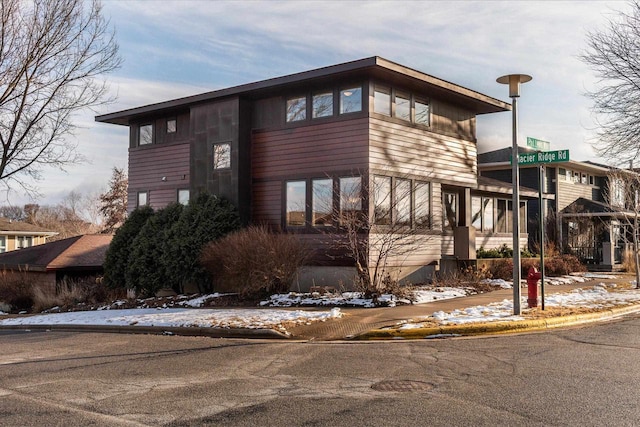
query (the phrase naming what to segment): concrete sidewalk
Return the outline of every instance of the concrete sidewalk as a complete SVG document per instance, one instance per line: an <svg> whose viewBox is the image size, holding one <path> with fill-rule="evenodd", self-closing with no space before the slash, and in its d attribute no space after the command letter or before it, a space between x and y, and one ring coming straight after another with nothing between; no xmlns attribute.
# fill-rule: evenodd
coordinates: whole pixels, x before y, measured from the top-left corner
<svg viewBox="0 0 640 427"><path fill-rule="evenodd" d="M513 289L501 289L495 291L463 297L420 304L392 307L361 309L363 308L342 308L345 315L341 318L296 327L289 330L293 339L308 340L330 340L351 339L359 337L367 339L393 339L399 337L391 333L369 333L381 328L393 326L410 319L417 319L432 315L434 312L443 311L448 312L459 309L513 299ZM598 280L590 281L568 285L545 285L545 295L568 292L576 289L592 287L597 284L605 282L617 282L613 280ZM514 324L512 328L517 330L533 329L531 326ZM454 334L456 330L469 329L469 324L463 327L451 328L452 332L443 332ZM599 318L590 312L584 319ZM525 286L522 290L522 296L527 296L527 290ZM603 313L600 317L612 316L612 313ZM492 333L490 326L484 333ZM420 331L414 331L413 335L418 335ZM541 319L540 326L546 320ZM517 322L499 322L503 324ZM573 316L573 320L581 320Z"/></svg>

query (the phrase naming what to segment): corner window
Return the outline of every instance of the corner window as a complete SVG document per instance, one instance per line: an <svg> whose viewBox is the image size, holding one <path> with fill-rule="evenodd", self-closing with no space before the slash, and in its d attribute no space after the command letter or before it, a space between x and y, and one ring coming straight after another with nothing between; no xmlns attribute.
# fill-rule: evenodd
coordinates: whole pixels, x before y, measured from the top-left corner
<svg viewBox="0 0 640 427"><path fill-rule="evenodd" d="M361 177L344 177L339 179L340 185L340 214L341 218L349 217L362 210Z"/></svg>
<svg viewBox="0 0 640 427"><path fill-rule="evenodd" d="M0 253L2 253L6 252L6 236L0 236Z"/></svg>
<svg viewBox="0 0 640 427"><path fill-rule="evenodd" d="M388 116L391 116L391 96L387 90L379 89L374 89L374 112Z"/></svg>
<svg viewBox="0 0 640 427"><path fill-rule="evenodd" d="M166 130L167 134L174 133L177 131L177 120L175 119L168 119L166 125Z"/></svg>
<svg viewBox="0 0 640 427"><path fill-rule="evenodd" d="M215 170L220 169L227 169L231 168L231 145L228 143L224 143L220 144L214 144L213 149L213 167Z"/></svg>
<svg viewBox="0 0 640 427"><path fill-rule="evenodd" d="M395 182L395 223L402 225L410 225L411 221L411 182L407 179L396 179Z"/></svg>
<svg viewBox="0 0 640 427"><path fill-rule="evenodd" d="M147 191L137 192L137 207L139 207L144 206L148 204L148 193Z"/></svg>
<svg viewBox="0 0 640 427"><path fill-rule="evenodd" d="M312 182L312 226L332 226L333 202L333 179L328 179L314 179Z"/></svg>
<svg viewBox="0 0 640 427"><path fill-rule="evenodd" d="M305 226L306 206L306 181L290 181L286 183L286 226Z"/></svg>
<svg viewBox="0 0 640 427"><path fill-rule="evenodd" d="M287 99L286 108L287 108L286 115L286 122L292 122L306 120L306 97L296 97Z"/></svg>
<svg viewBox="0 0 640 427"><path fill-rule="evenodd" d="M346 89L340 91L340 114L352 113L353 112L358 112L362 110L362 87L355 87Z"/></svg>
<svg viewBox="0 0 640 427"><path fill-rule="evenodd" d="M139 125L138 142L140 146L144 145L153 144L153 126L154 125L150 124Z"/></svg>
<svg viewBox="0 0 640 427"><path fill-rule="evenodd" d="M403 120L411 121L411 103L410 98L398 95L395 98L395 116Z"/></svg>
<svg viewBox="0 0 640 427"><path fill-rule="evenodd" d="M416 227L425 227L427 228L431 226L431 197L429 183L423 182L415 182L414 195L415 199L414 203L415 209L414 207L415 223Z"/></svg>
<svg viewBox="0 0 640 427"><path fill-rule="evenodd" d="M416 100L414 103L415 116L414 121L416 124L420 124L428 126L430 122L429 117L429 106L427 102Z"/></svg>
<svg viewBox="0 0 640 427"><path fill-rule="evenodd" d="M312 106L312 118L328 117L333 115L333 92L326 92L313 95Z"/></svg>
<svg viewBox="0 0 640 427"><path fill-rule="evenodd" d="M179 189L178 192L177 199L178 203L183 204L181 205L186 205L189 203L190 195L190 191L187 189Z"/></svg>
<svg viewBox="0 0 640 427"><path fill-rule="evenodd" d="M391 225L391 177L374 176L373 182L374 188L373 194L374 200L374 223L378 225Z"/></svg>

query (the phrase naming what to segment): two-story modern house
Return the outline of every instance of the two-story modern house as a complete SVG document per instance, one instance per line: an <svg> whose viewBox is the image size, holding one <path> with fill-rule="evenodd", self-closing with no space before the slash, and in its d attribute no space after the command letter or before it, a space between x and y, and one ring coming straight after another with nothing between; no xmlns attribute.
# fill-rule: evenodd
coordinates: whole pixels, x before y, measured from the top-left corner
<svg viewBox="0 0 640 427"><path fill-rule="evenodd" d="M420 229L411 251L395 262L403 276L414 274L417 281L429 274L447 256L463 260L475 258L475 226L494 228L493 217L472 218L472 209L482 209L472 204L472 194L482 198L500 213L495 226L508 234L511 205L508 186L495 181L479 181L477 172L476 115L511 110L507 103L376 56L346 63L98 116L96 121L129 127L129 209L146 204L158 209L172 202L186 203L196 192L205 191L230 199L238 207L243 223L266 224L272 228L297 234L317 249L313 264L302 275L318 284L324 278L335 283L336 277L325 273L353 265L353 260L331 249L332 230L340 231L340 212L363 212L371 224L363 231L371 237L384 232L392 225L401 224L406 231Z"/></svg>
<svg viewBox="0 0 640 427"><path fill-rule="evenodd" d="M612 199L612 188L616 187L612 180L612 167L586 161L569 161L562 163L549 163L544 166L543 183L543 202L545 206L546 225L548 228L546 234L547 241L555 242L563 252L574 254L592 269L612 270L623 261L623 253L628 243L625 220L630 214L621 204ZM481 176L511 182L511 147L484 153L478 155L478 165ZM530 244L538 245L539 208L537 199L528 202L528 225ZM520 181L522 185L538 191L540 187L539 166L520 166ZM519 147L519 153L531 151L529 148Z"/></svg>

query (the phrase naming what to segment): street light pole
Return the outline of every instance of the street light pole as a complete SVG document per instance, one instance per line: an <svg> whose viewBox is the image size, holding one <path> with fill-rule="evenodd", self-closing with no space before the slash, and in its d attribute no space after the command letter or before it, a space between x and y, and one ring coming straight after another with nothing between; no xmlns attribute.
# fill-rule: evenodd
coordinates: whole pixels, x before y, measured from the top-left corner
<svg viewBox="0 0 640 427"><path fill-rule="evenodd" d="M512 74L499 77L496 82L509 85L509 95L512 100L512 176L513 196L512 200L513 248L513 315L521 315L521 279L520 238L520 222L519 211L520 207L519 192L518 142L517 119L517 100L520 95L520 84L532 80L531 76L523 74Z"/></svg>

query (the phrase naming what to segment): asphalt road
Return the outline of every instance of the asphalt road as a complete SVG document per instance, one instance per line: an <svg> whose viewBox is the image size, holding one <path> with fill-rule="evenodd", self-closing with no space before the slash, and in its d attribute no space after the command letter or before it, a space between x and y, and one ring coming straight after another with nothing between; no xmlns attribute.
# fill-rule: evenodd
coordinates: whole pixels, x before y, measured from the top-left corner
<svg viewBox="0 0 640 427"><path fill-rule="evenodd" d="M640 421L639 392L640 374L640 317L605 324L541 333L462 339L372 342L284 342L168 336L42 332L0 334L0 426L135 426L148 425L197 426L461 426L638 425Z"/></svg>

